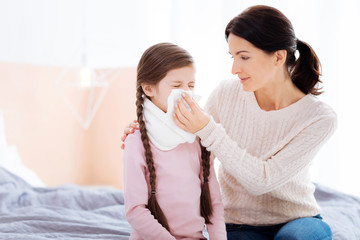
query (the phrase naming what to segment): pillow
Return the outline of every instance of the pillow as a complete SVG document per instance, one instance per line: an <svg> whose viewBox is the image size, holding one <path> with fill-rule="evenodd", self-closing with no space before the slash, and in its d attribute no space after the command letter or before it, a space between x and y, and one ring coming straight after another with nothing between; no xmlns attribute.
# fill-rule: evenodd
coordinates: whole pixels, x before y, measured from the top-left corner
<svg viewBox="0 0 360 240"><path fill-rule="evenodd" d="M2 112L0 109L0 167L4 168L10 172L22 178L26 181L31 185L35 187L45 187L45 185L37 175L37 174L24 165L17 150L16 146L8 146L6 140L4 122Z"/></svg>
<svg viewBox="0 0 360 240"><path fill-rule="evenodd" d="M5 134L5 130L3 117L1 109L0 110L0 161L4 158L3 154L4 155L7 148L7 146Z"/></svg>

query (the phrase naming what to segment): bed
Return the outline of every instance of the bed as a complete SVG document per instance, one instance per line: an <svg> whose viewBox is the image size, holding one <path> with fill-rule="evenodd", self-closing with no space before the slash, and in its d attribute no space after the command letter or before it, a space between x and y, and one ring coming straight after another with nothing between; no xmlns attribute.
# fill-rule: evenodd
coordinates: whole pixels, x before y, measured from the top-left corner
<svg viewBox="0 0 360 240"><path fill-rule="evenodd" d="M316 186L315 196L318 202L322 209L321 215L324 219L330 226L332 230L334 240L360 240L360 198L340 192L319 184L315 184Z"/></svg>
<svg viewBox="0 0 360 240"><path fill-rule="evenodd" d="M131 231L131 227L126 220L124 212L124 200L122 191L109 187L102 187L92 188L69 184L54 188L44 187L34 187L16 175L0 166L0 239L21 240L65 239L69 240L82 239L100 239L119 240L128 239ZM317 184L315 195L322 208L322 215L332 228L334 240L360 240L360 198L348 195Z"/></svg>
<svg viewBox="0 0 360 240"><path fill-rule="evenodd" d="M131 228L125 217L124 208L124 200L122 191L109 187L81 187L77 185L66 185L54 188L44 187L33 187L29 184L19 177L0 167L0 239L15 240L25 240L60 239L74 240L77 239L98 239L119 240L128 239L131 231Z"/></svg>

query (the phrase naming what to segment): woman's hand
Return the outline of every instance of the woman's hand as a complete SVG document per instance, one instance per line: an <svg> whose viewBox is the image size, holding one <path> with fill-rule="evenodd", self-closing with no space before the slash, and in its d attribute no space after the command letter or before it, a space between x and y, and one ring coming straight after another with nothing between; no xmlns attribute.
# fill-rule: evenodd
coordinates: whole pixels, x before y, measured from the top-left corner
<svg viewBox="0 0 360 240"><path fill-rule="evenodd" d="M202 110L198 104L188 95L183 93L182 97L183 97L175 107L174 116L174 121L178 126L184 130L189 132L194 133L200 130L206 126L210 120L210 116ZM185 100L189 106L191 110L192 111L189 111L185 104Z"/></svg>
<svg viewBox="0 0 360 240"><path fill-rule="evenodd" d="M137 121L135 119L133 122L128 125L127 126L124 130L123 135L121 138L122 143L123 142L121 146L121 149L124 149L125 145L124 143L126 138L128 135L129 134L134 133L136 129L139 129L139 125Z"/></svg>

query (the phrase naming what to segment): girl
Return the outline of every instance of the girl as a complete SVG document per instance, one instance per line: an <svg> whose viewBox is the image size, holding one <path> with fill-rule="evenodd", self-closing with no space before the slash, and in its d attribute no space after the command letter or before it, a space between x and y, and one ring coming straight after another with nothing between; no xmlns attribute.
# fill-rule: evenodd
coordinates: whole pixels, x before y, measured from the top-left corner
<svg viewBox="0 0 360 240"><path fill-rule="evenodd" d="M176 126L172 119L172 113L170 117L166 114L174 105L171 97L179 93L173 89L186 90L190 95L195 85L193 59L185 50L173 44L167 43L159 43L146 50L140 59L137 70L137 91L136 95L137 119L140 128L132 135L127 137L124 152L125 200L126 216L133 229L130 239L205 239L209 233L211 239L226 239L226 235L223 211L219 188L213 168L213 160L207 150L200 146L198 138L194 135L186 132Z"/></svg>

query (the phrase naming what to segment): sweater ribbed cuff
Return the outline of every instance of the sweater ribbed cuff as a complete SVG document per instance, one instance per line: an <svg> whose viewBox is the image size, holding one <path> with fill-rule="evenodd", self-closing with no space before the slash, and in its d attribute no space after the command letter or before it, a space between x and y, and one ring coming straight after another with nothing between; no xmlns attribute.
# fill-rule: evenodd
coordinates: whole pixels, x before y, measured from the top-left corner
<svg viewBox="0 0 360 240"><path fill-rule="evenodd" d="M196 135L201 139L204 140L208 137L209 137L211 133L215 130L216 126L216 122L214 120L212 116L210 119L210 120L206 126L200 130L194 133Z"/></svg>

